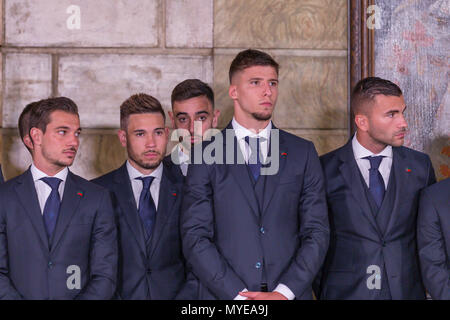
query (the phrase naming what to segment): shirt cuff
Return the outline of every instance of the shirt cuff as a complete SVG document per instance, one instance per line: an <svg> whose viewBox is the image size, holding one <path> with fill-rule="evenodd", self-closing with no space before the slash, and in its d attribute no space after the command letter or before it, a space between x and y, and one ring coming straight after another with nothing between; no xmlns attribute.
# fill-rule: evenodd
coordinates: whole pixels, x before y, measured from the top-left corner
<svg viewBox="0 0 450 320"><path fill-rule="evenodd" d="M242 296L238 294L233 300L245 300L248 298L243 296ZM241 292L246 292L248 291L245 287L242 291L241 289Z"/></svg>
<svg viewBox="0 0 450 320"><path fill-rule="evenodd" d="M294 293L285 285L280 283L273 291L281 294L287 298L289 300L293 300L295 297Z"/></svg>

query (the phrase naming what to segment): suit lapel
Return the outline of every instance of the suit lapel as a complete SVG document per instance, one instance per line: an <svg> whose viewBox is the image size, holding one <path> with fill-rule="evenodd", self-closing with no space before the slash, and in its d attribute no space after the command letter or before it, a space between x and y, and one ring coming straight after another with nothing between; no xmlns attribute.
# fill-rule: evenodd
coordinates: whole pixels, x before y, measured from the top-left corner
<svg viewBox="0 0 450 320"><path fill-rule="evenodd" d="M266 177L264 192L262 213L265 214L268 207L275 193L278 186L279 181L287 160L288 151L288 147L285 142L283 136L279 130L279 147L278 154L274 155L271 154L271 148L273 141L272 133L271 135L268 156L274 157L277 156L279 157L279 169L277 174L264 176ZM272 129L277 129L274 125Z"/></svg>
<svg viewBox="0 0 450 320"><path fill-rule="evenodd" d="M173 213L174 205L180 195L180 191L174 182L175 181L172 176L169 170L165 167L163 167L163 173L161 181L160 189L159 193L158 206L156 217L156 222L152 232L150 251L149 257L151 258L153 255L169 218Z"/></svg>
<svg viewBox="0 0 450 320"><path fill-rule="evenodd" d="M354 203L358 204L361 208L363 213L369 221L372 226L381 237L382 234L379 228L367 199L364 189L363 183L359 169L359 168L354 157L351 141L350 139L349 142L341 149L340 158L342 162L339 168L340 172L351 192L354 198Z"/></svg>
<svg viewBox="0 0 450 320"><path fill-rule="evenodd" d="M77 210L81 199L83 194L84 194L84 190L79 187L74 178L74 176L69 170L67 177L64 188L64 194L63 194L61 206L57 221L53 235L51 241L51 251L53 252L65 231L72 217Z"/></svg>
<svg viewBox="0 0 450 320"><path fill-rule="evenodd" d="M395 170L394 173L396 187L395 190L395 194L394 205L392 209L392 213L389 220L387 229L386 230L386 234L390 230L397 219L397 217L400 213L400 210L398 210L399 201L401 198L401 193L408 193L409 181L409 175L412 174L407 172L407 168L409 168L407 160L403 153L401 148L393 147L393 162L391 170Z"/></svg>
<svg viewBox="0 0 450 320"><path fill-rule="evenodd" d="M244 159L241 151L236 137L233 130L233 140L234 160L233 164L226 165L226 167L235 179L244 196L256 217L259 217L258 201L255 195L254 187L250 178L246 164L238 164L237 159ZM226 129L222 131L223 138L224 144L224 163L226 163L226 153L227 149L226 144L226 130L229 129L234 130L230 122Z"/></svg>
<svg viewBox="0 0 450 320"><path fill-rule="evenodd" d="M49 248L49 244L44 224L43 217L41 212L33 179L30 169L29 169L17 180L16 191L17 195L20 202L25 210L42 242L46 252L48 252Z"/></svg>
<svg viewBox="0 0 450 320"><path fill-rule="evenodd" d="M146 253L146 247L144 233L140 219L137 209L137 205L134 197L130 180L126 166L126 163L116 171L114 178L114 193L117 199L123 215L125 220L129 227L132 231L132 235L136 240L143 253L147 254Z"/></svg>

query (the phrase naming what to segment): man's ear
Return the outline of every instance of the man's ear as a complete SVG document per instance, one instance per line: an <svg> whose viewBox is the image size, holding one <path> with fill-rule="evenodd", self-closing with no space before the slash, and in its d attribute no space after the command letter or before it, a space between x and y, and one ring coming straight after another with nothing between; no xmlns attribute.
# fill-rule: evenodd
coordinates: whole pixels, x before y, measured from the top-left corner
<svg viewBox="0 0 450 320"><path fill-rule="evenodd" d="M23 142L28 149L33 149L33 144L30 138L29 134L28 134L23 137Z"/></svg>
<svg viewBox="0 0 450 320"><path fill-rule="evenodd" d="M127 139L126 132L124 130L120 129L118 131L118 137L120 142L123 147L126 147L127 145Z"/></svg>
<svg viewBox="0 0 450 320"><path fill-rule="evenodd" d="M42 138L44 133L43 133L41 129L34 127L32 129L31 127L28 137L33 146L42 144Z"/></svg>
<svg viewBox="0 0 450 320"><path fill-rule="evenodd" d="M216 128L218 124L218 120L220 115L220 110L215 109L213 112L213 115L212 128Z"/></svg>
<svg viewBox="0 0 450 320"><path fill-rule="evenodd" d="M365 132L369 130L368 118L366 115L360 114L355 115L354 121L358 129Z"/></svg>
<svg viewBox="0 0 450 320"><path fill-rule="evenodd" d="M175 126L175 120L174 116L173 111L168 111L168 114L171 120L172 127L173 129L177 128Z"/></svg>
<svg viewBox="0 0 450 320"><path fill-rule="evenodd" d="M237 86L232 84L230 84L229 89L229 95L231 99L236 100L238 98L237 91Z"/></svg>

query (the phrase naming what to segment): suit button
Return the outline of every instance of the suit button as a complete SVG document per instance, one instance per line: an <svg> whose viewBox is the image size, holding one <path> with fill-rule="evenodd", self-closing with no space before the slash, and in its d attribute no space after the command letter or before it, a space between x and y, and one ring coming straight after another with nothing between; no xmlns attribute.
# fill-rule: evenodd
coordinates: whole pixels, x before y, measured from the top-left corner
<svg viewBox="0 0 450 320"><path fill-rule="evenodd" d="M54 266L53 265L52 261L50 261L48 262L48 266L50 269Z"/></svg>
<svg viewBox="0 0 450 320"><path fill-rule="evenodd" d="M262 228L261 226L260 231L262 234L265 234L265 230L263 226Z"/></svg>
<svg viewBox="0 0 450 320"><path fill-rule="evenodd" d="M150 268L148 269L147 270L147 274L151 274L152 270Z"/></svg>
<svg viewBox="0 0 450 320"><path fill-rule="evenodd" d="M260 269L261 267L261 263L259 262L257 262L255 266L256 269Z"/></svg>

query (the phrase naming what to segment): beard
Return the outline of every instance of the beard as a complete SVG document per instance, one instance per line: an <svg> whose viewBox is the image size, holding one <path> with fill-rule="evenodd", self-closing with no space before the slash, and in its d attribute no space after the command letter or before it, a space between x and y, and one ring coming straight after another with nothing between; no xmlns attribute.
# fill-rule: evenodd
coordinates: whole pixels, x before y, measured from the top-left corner
<svg viewBox="0 0 450 320"><path fill-rule="evenodd" d="M153 151L159 155L159 157L152 161L148 161L143 160L129 150L128 151L128 157L140 167L144 169L149 170L156 169L160 164L163 158L163 157L160 152L155 151Z"/></svg>
<svg viewBox="0 0 450 320"><path fill-rule="evenodd" d="M259 121L266 121L271 119L272 115L272 113L258 113L256 112L251 114L253 117L255 119Z"/></svg>

